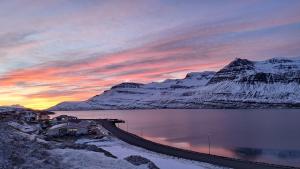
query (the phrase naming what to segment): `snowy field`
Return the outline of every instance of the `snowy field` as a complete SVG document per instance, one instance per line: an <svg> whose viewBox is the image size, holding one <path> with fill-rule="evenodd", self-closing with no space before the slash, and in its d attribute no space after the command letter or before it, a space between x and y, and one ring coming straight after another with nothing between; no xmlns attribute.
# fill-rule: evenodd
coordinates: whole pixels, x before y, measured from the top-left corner
<svg viewBox="0 0 300 169"><path fill-rule="evenodd" d="M80 139L75 142L81 144L86 144L95 145L107 151L108 151L120 159L124 159L126 157L133 155L138 155L146 158L150 160L156 164L160 169L212 169L216 169L223 168L225 167L220 167L205 163L182 159L152 152L135 146L130 145L116 138L112 137L108 137L100 140L84 139Z"/></svg>
<svg viewBox="0 0 300 169"><path fill-rule="evenodd" d="M102 153L84 150L66 149L55 149L50 151L52 152L50 153L61 156L61 162L68 166L65 168L80 169L147 169L149 168L145 165L135 166L126 161L122 159L117 159L111 158L106 156Z"/></svg>

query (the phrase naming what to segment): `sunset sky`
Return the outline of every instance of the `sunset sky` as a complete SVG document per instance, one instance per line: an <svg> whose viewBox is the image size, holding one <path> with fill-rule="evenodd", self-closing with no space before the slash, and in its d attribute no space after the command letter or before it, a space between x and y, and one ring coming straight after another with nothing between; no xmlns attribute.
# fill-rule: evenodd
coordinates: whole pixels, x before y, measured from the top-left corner
<svg viewBox="0 0 300 169"><path fill-rule="evenodd" d="M161 81L168 78L183 78L187 72L209 70L218 70L236 57L246 58L252 60L262 60L274 57L300 57L300 0L251 0L247 1L213 0L118 0L0 0L0 105L20 104L28 107L42 109L64 101L83 100L100 93L113 85L123 82L138 82L145 83L153 81Z"/></svg>

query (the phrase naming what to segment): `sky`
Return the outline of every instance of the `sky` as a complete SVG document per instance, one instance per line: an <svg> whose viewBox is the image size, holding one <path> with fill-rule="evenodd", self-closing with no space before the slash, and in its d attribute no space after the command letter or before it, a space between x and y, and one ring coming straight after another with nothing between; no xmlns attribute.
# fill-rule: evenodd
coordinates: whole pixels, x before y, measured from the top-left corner
<svg viewBox="0 0 300 169"><path fill-rule="evenodd" d="M0 105L20 104L31 108L44 109L63 101L75 101L87 99L108 89L112 86L124 82L133 82L146 83L154 81L162 81L169 78L182 78L189 72L198 72L208 70L217 71L235 58L245 58L251 60L263 60L275 57L300 57L300 0L168 0L42 0L0 0Z"/></svg>

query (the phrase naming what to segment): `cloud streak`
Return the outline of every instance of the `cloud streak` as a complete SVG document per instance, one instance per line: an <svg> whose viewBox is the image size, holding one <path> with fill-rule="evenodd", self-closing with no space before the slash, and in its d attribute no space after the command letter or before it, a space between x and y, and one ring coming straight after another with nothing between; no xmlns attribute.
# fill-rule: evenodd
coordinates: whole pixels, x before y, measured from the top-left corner
<svg viewBox="0 0 300 169"><path fill-rule="evenodd" d="M209 70L217 70L236 57L258 60L281 56L299 56L300 29L300 3L293 1L291 5L282 1L268 2L256 1L241 3L236 2L231 6L224 6L223 16L219 11L214 11L216 16L211 16L212 10L202 10L198 17L191 12L196 7L213 9L221 4L210 2L183 4L179 4L180 9L165 2L137 2L133 6L127 3L116 4L109 2L86 4L80 1L73 6L64 1L51 1L50 4L39 3L36 7L31 6L24 9L29 12L27 17L32 25L28 25L18 20L25 27L20 30L16 28L0 32L0 58L1 63L0 72L0 104L22 104L26 106L37 108L45 108L66 100L82 100L98 94L116 84L126 81L145 83L153 81L161 81L167 78L182 78L187 72ZM58 13L44 12L40 15L35 16L38 11L45 10L48 5L50 9L56 7ZM62 8L57 6L61 3L67 3L67 8ZM19 6L18 2L12 5L8 0L6 5ZM161 17L157 18L157 12L161 12ZM153 6L152 10L148 10L148 6ZM14 24L5 19L10 25ZM186 21L187 17L192 19ZM253 11L247 8L252 7ZM45 19L38 24L41 19Z"/></svg>

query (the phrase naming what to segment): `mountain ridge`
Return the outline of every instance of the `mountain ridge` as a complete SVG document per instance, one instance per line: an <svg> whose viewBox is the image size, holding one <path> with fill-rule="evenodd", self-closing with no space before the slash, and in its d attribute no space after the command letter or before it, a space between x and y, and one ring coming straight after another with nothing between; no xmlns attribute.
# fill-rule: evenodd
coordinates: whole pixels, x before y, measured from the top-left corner
<svg viewBox="0 0 300 169"><path fill-rule="evenodd" d="M48 110L86 110L109 109L146 109L169 108L182 108L186 109L207 108L283 108L300 108L300 59L274 58L263 61L253 61L237 58L217 72L208 71L202 72L192 72L187 74L185 78L181 79L168 79L162 82L154 82L146 84L136 83L131 82L127 83L123 83L113 86L108 90L85 101L69 102L62 102Z"/></svg>

